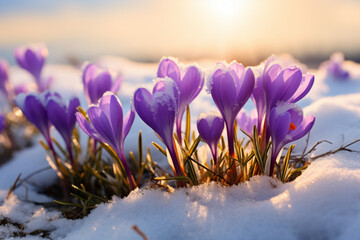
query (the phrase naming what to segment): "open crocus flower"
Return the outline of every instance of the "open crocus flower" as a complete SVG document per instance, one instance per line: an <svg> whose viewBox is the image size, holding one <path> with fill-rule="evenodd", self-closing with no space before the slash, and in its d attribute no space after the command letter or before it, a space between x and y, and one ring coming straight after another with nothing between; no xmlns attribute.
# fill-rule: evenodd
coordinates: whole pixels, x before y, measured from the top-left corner
<svg viewBox="0 0 360 240"><path fill-rule="evenodd" d="M76 113L77 122L82 130L91 137L101 142L109 145L114 150L121 162L126 172L129 184L131 189L136 189L136 184L126 161L124 150L124 141L133 123L136 114L132 108L124 119L123 118L123 111L121 103L117 96L110 92L106 92L96 105L91 105L88 110L89 123L81 113Z"/></svg>
<svg viewBox="0 0 360 240"><path fill-rule="evenodd" d="M72 152L72 146L71 148L73 130L76 122L76 118L75 113L77 112L77 108L80 104L78 98L72 98L67 105L58 95L54 95L47 98L46 109L48 118L52 124L58 131L64 140L69 156L71 164L74 164L74 160Z"/></svg>
<svg viewBox="0 0 360 240"><path fill-rule="evenodd" d="M48 89L53 79L51 77L46 79L41 77L42 70L46 59L48 55L48 51L46 47L42 45L32 45L28 46L20 47L15 50L15 56L16 60L20 67L28 71L34 78L38 88L38 92L42 92Z"/></svg>
<svg viewBox="0 0 360 240"><path fill-rule="evenodd" d="M257 110L255 109L252 110L249 115L246 112L246 110L242 109L237 116L237 123L240 129L246 133L247 135L252 136L253 134L253 130L254 126L258 126Z"/></svg>
<svg viewBox="0 0 360 240"><path fill-rule="evenodd" d="M304 118L302 109L294 104L284 103L280 103L270 111L269 120L269 129L272 141L272 151L270 169L270 176L273 176L274 167L278 156L283 147L287 144L291 142L301 138L309 132L313 126L315 121L315 117L311 115Z"/></svg>
<svg viewBox="0 0 360 240"><path fill-rule="evenodd" d="M314 82L314 76L311 74L303 74L301 69L296 67L285 65L286 66L281 66L274 55L266 60L263 64L258 67L254 68L257 77L256 78L254 90L252 95L252 99L256 107L258 115L258 133L263 131L262 127L263 120L266 114L269 114L270 110L280 101L285 102L294 103L302 99L310 90ZM268 120L264 123L267 124Z"/></svg>
<svg viewBox="0 0 360 240"><path fill-rule="evenodd" d="M82 78L84 86L84 89L88 103L89 104L96 104L101 97L102 97L105 92L109 91L115 93L119 90L122 80L122 76L117 76L114 81L109 71L102 69L98 67L94 64L88 64L84 69Z"/></svg>
<svg viewBox="0 0 360 240"><path fill-rule="evenodd" d="M209 146L214 160L215 168L216 169L218 164L217 163L217 145L222 134L224 127L224 121L220 114L216 112L210 112L212 113L205 114L201 114L199 117L197 121L197 125L198 131L200 135L206 142Z"/></svg>
<svg viewBox="0 0 360 240"><path fill-rule="evenodd" d="M170 154L174 167L174 171L177 176L182 176L183 172L178 161L175 150L173 139L173 131L177 109L178 89L174 81L168 78L163 79L158 79L151 94L146 88L141 88L137 89L134 95L134 106L140 118L158 134L165 144Z"/></svg>
<svg viewBox="0 0 360 240"><path fill-rule="evenodd" d="M218 64L217 68L213 74L209 84L211 95L216 105L224 119L227 131L228 139L229 153L232 157L234 153L234 124L236 116L252 94L254 87L254 74L250 68L246 69L240 64L234 61L228 66L222 63Z"/></svg>
<svg viewBox="0 0 360 240"><path fill-rule="evenodd" d="M204 84L204 76L196 66L189 66L183 71L180 70L178 65L174 60L167 58L163 58L160 63L158 68L157 77L162 78L168 77L174 80L177 86L179 91L178 100L178 107L176 119L176 129L180 144L182 143L181 126L182 118L187 106L193 101L200 92Z"/></svg>

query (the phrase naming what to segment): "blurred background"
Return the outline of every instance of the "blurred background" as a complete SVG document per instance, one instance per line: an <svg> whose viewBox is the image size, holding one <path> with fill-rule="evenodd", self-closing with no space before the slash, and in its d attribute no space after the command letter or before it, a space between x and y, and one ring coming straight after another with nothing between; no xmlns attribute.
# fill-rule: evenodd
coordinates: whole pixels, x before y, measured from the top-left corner
<svg viewBox="0 0 360 240"><path fill-rule="evenodd" d="M15 1L0 1L0 56L14 64L13 51L16 46L41 42L49 47L49 62L61 63L91 60L103 55L116 55L139 61L156 62L163 56L174 56L184 60L191 60L203 58L212 58L230 60L236 59L246 65L257 64L271 54L289 53L304 62L313 66L328 58L332 52L340 51L344 53L346 58L360 62L360 1L356 0L199 0L111 0L104 1L86 0L82 1L64 0L60 1L52 0L19 0Z"/></svg>

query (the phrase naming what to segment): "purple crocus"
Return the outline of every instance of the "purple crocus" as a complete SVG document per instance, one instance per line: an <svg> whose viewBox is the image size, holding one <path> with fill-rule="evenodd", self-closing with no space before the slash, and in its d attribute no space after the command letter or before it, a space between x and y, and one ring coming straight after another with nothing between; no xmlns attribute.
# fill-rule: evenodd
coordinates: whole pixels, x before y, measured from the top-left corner
<svg viewBox="0 0 360 240"><path fill-rule="evenodd" d="M23 113L28 120L36 126L36 127L44 137L47 142L51 142L50 132L50 128L51 124L48 118L45 103L46 105L46 99L52 94L48 93L34 94L19 94L15 100L17 105Z"/></svg>
<svg viewBox="0 0 360 240"><path fill-rule="evenodd" d="M174 80L179 90L178 101L178 107L176 117L176 129L180 144L182 143L181 126L182 118L185 111L187 107L196 97L200 92L204 84L204 76L199 69L195 66L191 66L187 67L184 71L181 71L177 63L173 59L167 58L163 58L160 63L158 68L157 75L158 78L163 78L168 77Z"/></svg>
<svg viewBox="0 0 360 240"><path fill-rule="evenodd" d="M254 87L254 75L251 68L245 69L244 66L234 61L228 66L222 63L217 64L217 68L213 74L209 84L212 97L216 105L224 119L227 131L229 151L230 156L234 156L234 124L236 116L252 94Z"/></svg>
<svg viewBox="0 0 360 240"><path fill-rule="evenodd" d="M201 137L203 138L210 148L214 160L215 168L216 169L218 165L217 159L218 161L217 152L217 147L218 143L223 131L224 127L224 121L220 114L216 112L210 112L212 113L205 114L201 114L198 119L197 121L197 125L198 131Z"/></svg>
<svg viewBox="0 0 360 240"><path fill-rule="evenodd" d="M322 63L320 67L321 68L326 69L328 75L332 76L337 79L341 80L345 80L349 79L350 75L349 71L348 71L343 68L344 56L343 54L338 52L333 54L328 61Z"/></svg>
<svg viewBox="0 0 360 240"><path fill-rule="evenodd" d="M49 92L45 92L40 94L20 94L16 97L15 102L20 109L28 120L35 125L37 129L38 129L45 139L49 147L53 154L55 163L59 167L57 156L51 140L50 129L51 126L46 109L46 103L47 99L53 96L59 96L58 94Z"/></svg>
<svg viewBox="0 0 360 240"><path fill-rule="evenodd" d="M74 161L71 144L72 144L72 135L74 127L76 122L76 118L75 113L77 112L77 108L80 104L78 98L72 98L67 105L59 96L53 95L47 99L46 108L48 118L52 124L58 131L64 140L69 156L71 164L73 165Z"/></svg>
<svg viewBox="0 0 360 240"><path fill-rule="evenodd" d="M88 113L90 121L89 123L81 113L76 113L77 122L82 130L87 134L96 140L109 145L115 152L119 158L126 172L129 184L131 189L135 189L136 185L135 181L126 161L124 150L124 141L133 123L136 114L132 108L123 120L123 111L121 103L117 96L110 92L106 92L96 105L89 106Z"/></svg>
<svg viewBox="0 0 360 240"><path fill-rule="evenodd" d="M272 141L272 151L270 169L270 176L273 176L274 167L278 156L282 148L287 144L301 138L309 132L313 126L315 121L315 117L311 115L304 118L302 109L296 105L283 102L279 104L270 111L269 120L269 129Z"/></svg>
<svg viewBox="0 0 360 240"><path fill-rule="evenodd" d="M122 81L122 77L120 75L116 77L114 81L109 71L102 69L98 67L94 64L88 64L84 69L82 78L83 80L85 94L89 105L92 104L97 104L98 100L102 97L105 92L109 91L115 93L119 90Z"/></svg>
<svg viewBox="0 0 360 240"><path fill-rule="evenodd" d="M252 136L253 134L253 130L254 126L258 126L257 110L255 109L252 110L249 115L246 112L246 110L242 109L237 116L237 123L240 129L246 133L247 135Z"/></svg>
<svg viewBox="0 0 360 240"><path fill-rule="evenodd" d="M158 79L151 94L146 88L141 88L137 89L134 95L134 106L140 118L158 134L165 144L170 154L173 163L175 175L182 176L183 172L177 158L173 140L173 131L177 109L178 89L174 81L168 78L163 79Z"/></svg>
<svg viewBox="0 0 360 240"><path fill-rule="evenodd" d="M252 99L256 107L258 115L258 133L269 130L263 130L263 123L268 124L268 120L264 120L265 115L269 114L270 110L280 101L285 102L294 103L302 99L310 90L314 82L314 76L311 74L303 74L300 68L292 66L282 66L277 63L276 57L272 56L266 60L266 62L259 67L255 68L254 70L257 74L254 90L252 95Z"/></svg>
<svg viewBox="0 0 360 240"><path fill-rule="evenodd" d="M41 77L42 70L46 59L48 55L48 51L46 47L42 45L32 45L20 47L15 50L15 56L16 60L20 67L24 69L30 73L34 78L39 92L42 92L48 89L53 79L51 77L46 79Z"/></svg>

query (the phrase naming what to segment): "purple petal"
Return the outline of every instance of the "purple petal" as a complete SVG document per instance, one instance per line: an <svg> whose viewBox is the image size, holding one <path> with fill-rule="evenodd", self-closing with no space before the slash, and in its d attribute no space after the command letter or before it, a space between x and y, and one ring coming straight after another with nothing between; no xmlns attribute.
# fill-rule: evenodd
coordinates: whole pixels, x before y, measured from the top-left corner
<svg viewBox="0 0 360 240"><path fill-rule="evenodd" d="M117 146L111 125L106 115L100 108L96 106L93 106L88 109L88 115L91 122L94 127L95 130L102 136L105 141L104 142L110 145L115 150L119 150L115 147Z"/></svg>
<svg viewBox="0 0 360 240"><path fill-rule="evenodd" d="M50 139L50 134L49 130L50 126L46 110L42 102L36 96L32 95L28 95L25 99L25 101L23 107L24 108L20 108L23 112L29 121L33 123L43 135L48 142Z"/></svg>
<svg viewBox="0 0 360 240"><path fill-rule="evenodd" d="M110 97L110 113L109 111L110 116L110 120L113 131L115 138L115 142L116 140L118 145L119 144L122 142L123 138L122 134L123 130L123 111L121 103L117 97L113 94L111 94ZM105 95L103 98L106 97Z"/></svg>
<svg viewBox="0 0 360 240"><path fill-rule="evenodd" d="M237 78L236 81L236 83L240 83L240 77L242 76L245 69L243 65L238 63L239 62L234 61L232 62L231 62L228 68L233 74L233 76Z"/></svg>
<svg viewBox="0 0 360 240"><path fill-rule="evenodd" d="M197 67L193 66L192 66L187 69L187 70L184 76L181 81L177 85L179 89L179 96L178 117L181 119L186 108L196 97L200 92L204 84L204 79L200 71L199 71Z"/></svg>
<svg viewBox="0 0 360 240"><path fill-rule="evenodd" d="M102 142L106 142L106 140L99 134L98 133L95 128L91 125L81 113L77 112L76 115L76 119L79 125L79 126L86 134L95 139L98 141Z"/></svg>
<svg viewBox="0 0 360 240"><path fill-rule="evenodd" d="M58 131L61 135L66 143L68 144L71 142L72 130L70 127L67 114L66 107L63 102L59 104L59 103L53 99L51 99L47 102L46 109L49 120Z"/></svg>
<svg viewBox="0 0 360 240"><path fill-rule="evenodd" d="M179 68L176 63L172 60L168 58L165 58L161 60L161 61L158 68L157 75L158 78L163 78L168 77L172 79L176 82L179 82L181 77L180 71Z"/></svg>
<svg viewBox="0 0 360 240"><path fill-rule="evenodd" d="M40 59L42 58L40 56L36 56L34 51L30 49L27 49L25 52L25 60L27 63L28 71L36 78L34 79L39 79L40 77L41 71L44 64L44 59Z"/></svg>
<svg viewBox="0 0 360 240"><path fill-rule="evenodd" d="M282 89L283 93L282 97L281 98L282 101L288 101L295 93L298 89L302 80L302 73L300 69L298 68L286 68L288 69L284 69L280 75L282 75L284 79L284 88Z"/></svg>
<svg viewBox="0 0 360 240"><path fill-rule="evenodd" d="M267 108L270 111L275 105L280 98L281 97L284 86L284 84L283 77L278 74L281 69L282 68L278 65L276 64L271 66L269 70L264 75L264 83L263 81L264 87L266 100Z"/></svg>
<svg viewBox="0 0 360 240"><path fill-rule="evenodd" d="M110 91L114 93L117 93L119 91L121 84L123 80L123 77L120 75L118 75L115 79L112 87Z"/></svg>
<svg viewBox="0 0 360 240"><path fill-rule="evenodd" d="M239 91L237 96L238 98L238 109L242 108L250 97L253 91L255 83L255 78L253 72L249 67L242 76L241 80L241 84L239 87Z"/></svg>
<svg viewBox="0 0 360 240"><path fill-rule="evenodd" d="M110 91L112 86L112 82L110 73L106 72L103 72L98 75L93 79L90 80L87 87L88 89L88 93L91 100L91 103L97 103L97 102L103 95L106 91Z"/></svg>
<svg viewBox="0 0 360 240"><path fill-rule="evenodd" d="M137 113L141 119L155 131L157 131L157 126L156 126L153 112L151 104L153 102L153 98L152 94L146 89L144 88L140 88L138 89L137 89L134 95L134 106Z"/></svg>
<svg viewBox="0 0 360 240"><path fill-rule="evenodd" d="M76 121L76 119L75 115L77 111L77 107L80 106L80 102L78 98L72 98L69 103L68 110L68 116L69 128L71 128L72 130L70 131L72 131L75 125Z"/></svg>
<svg viewBox="0 0 360 240"><path fill-rule="evenodd" d="M124 141L130 130L135 118L135 112L133 108L131 108L124 119L123 134L123 141Z"/></svg>
<svg viewBox="0 0 360 240"><path fill-rule="evenodd" d="M312 128L315 122L315 117L311 115L303 119L303 120L300 126L297 127L294 131L292 135L292 140L290 141L294 141L299 139L306 135Z"/></svg>
<svg viewBox="0 0 360 240"><path fill-rule="evenodd" d="M234 114L234 107L237 99L233 96L237 96L236 88L233 76L229 71L223 69L219 69L214 72L212 79L213 81L212 83L211 94L214 101L219 110L224 118L225 122L231 124L237 113Z"/></svg>
<svg viewBox="0 0 360 240"><path fill-rule="evenodd" d="M223 118L216 113L210 113L208 114L201 114L197 122L197 127L200 135L206 142L209 146L211 150L213 155L215 155L217 146L217 144L222 134L224 127L224 122Z"/></svg>
<svg viewBox="0 0 360 240"><path fill-rule="evenodd" d="M295 103L302 99L308 93L312 87L314 83L314 75L310 74L305 74L302 78L302 79L301 83L299 87L292 97L290 98L289 102Z"/></svg>

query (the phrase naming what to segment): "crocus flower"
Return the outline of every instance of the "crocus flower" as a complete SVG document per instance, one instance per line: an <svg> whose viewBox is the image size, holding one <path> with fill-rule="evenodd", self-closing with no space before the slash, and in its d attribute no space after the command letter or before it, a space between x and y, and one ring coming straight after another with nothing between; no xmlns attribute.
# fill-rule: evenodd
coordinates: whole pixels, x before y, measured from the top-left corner
<svg viewBox="0 0 360 240"><path fill-rule="evenodd" d="M174 167L174 171L177 176L182 176L183 174L179 163L176 154L173 139L173 132L175 119L177 110L178 89L174 81L168 78L163 79L158 79L151 94L146 88L141 88L137 89L134 95L134 106L140 118L158 134L165 144L169 152L173 162Z"/></svg>
<svg viewBox="0 0 360 240"><path fill-rule="evenodd" d="M234 124L236 116L252 94L254 87L254 74L250 68L246 69L240 64L234 61L228 66L222 63L218 64L216 69L212 76L211 82L209 84L212 97L216 105L224 119L227 131L228 139L229 153L232 157L234 153Z"/></svg>
<svg viewBox="0 0 360 240"><path fill-rule="evenodd" d="M4 115L2 114L0 114L0 133L5 129L6 125L6 119Z"/></svg>
<svg viewBox="0 0 360 240"><path fill-rule="evenodd" d="M326 69L328 75L335 77L337 79L341 80L345 80L349 79L350 75L349 71L348 71L343 68L344 56L342 53L334 53L330 58L330 60L326 61L321 64L320 68Z"/></svg>
<svg viewBox="0 0 360 240"><path fill-rule="evenodd" d="M122 80L122 76L117 76L113 82L113 80L111 75L109 71L102 69L98 67L94 64L89 64L84 68L82 79L83 79L84 89L88 103L89 104L96 104L101 97L102 97L105 92L109 91L115 93L119 90Z"/></svg>
<svg viewBox="0 0 360 240"><path fill-rule="evenodd" d="M253 130L254 126L257 126L258 129L258 122L257 113L256 109L254 109L250 112L249 116L246 112L246 110L242 109L237 116L237 123L240 129L244 131L247 135L252 136L253 134Z"/></svg>
<svg viewBox="0 0 360 240"><path fill-rule="evenodd" d="M222 134L224 127L224 121L220 114L216 112L210 112L212 113L205 114L201 114L198 119L197 121L197 125L198 131L201 137L203 138L210 148L212 155L214 160L215 168L217 168L217 145Z"/></svg>
<svg viewBox="0 0 360 240"><path fill-rule="evenodd" d="M178 106L176 118L176 126L178 138L180 143L182 143L181 126L182 118L187 106L193 101L200 92L204 84L204 76L196 66L191 66L187 67L184 71L181 71L177 63L173 60L169 58L163 58L160 63L158 68L157 75L158 78L163 78L168 77L174 80L179 90L178 101Z"/></svg>
<svg viewBox="0 0 360 240"><path fill-rule="evenodd" d="M36 94L21 94L16 97L16 103L27 119L36 126L36 127L44 137L47 142L51 142L50 132L50 128L51 124L48 118L48 114L47 113L45 104L47 99L51 94L47 92L48 93Z"/></svg>
<svg viewBox="0 0 360 240"><path fill-rule="evenodd" d="M20 94L16 97L15 102L20 109L28 120L33 123L43 136L48 144L49 147L53 154L55 163L59 167L57 156L51 140L50 131L51 123L50 123L46 109L46 103L47 99L55 95L59 97L58 93L44 92L40 94Z"/></svg>
<svg viewBox="0 0 360 240"><path fill-rule="evenodd" d="M77 108L80 104L78 98L72 98L67 105L60 97L53 95L47 99L46 108L48 118L52 124L58 131L64 140L66 147L68 151L71 164L75 163L74 162L71 145L72 141L72 135L74 127L76 122L76 118L75 113L77 112Z"/></svg>
<svg viewBox="0 0 360 240"><path fill-rule="evenodd" d="M268 120L263 121L266 114L269 114L270 110L280 101L294 103L302 99L310 90L314 82L314 76L311 74L303 74L301 69L293 66L284 66L280 65L275 56L271 56L260 66L254 69L257 77L256 78L254 90L252 95L252 99L256 107L258 116L258 133L263 131L262 123L268 124Z"/></svg>
<svg viewBox="0 0 360 240"><path fill-rule="evenodd" d="M269 123L270 127L269 129L272 141L272 151L270 169L270 176L272 176L276 160L282 148L287 144L301 138L309 132L313 126L315 121L315 117L311 115L304 118L302 109L294 104L284 103L280 103L270 111L269 119Z"/></svg>
<svg viewBox="0 0 360 240"><path fill-rule="evenodd" d="M48 55L48 51L46 47L41 45L33 45L29 46L20 47L15 50L15 56L16 60L20 67L24 69L30 73L34 78L38 88L38 92L42 92L48 89L53 79L51 78L42 78L41 74L46 59Z"/></svg>
<svg viewBox="0 0 360 240"><path fill-rule="evenodd" d="M132 108L124 119L123 118L123 111L121 103L117 96L110 92L106 92L96 105L89 106L88 113L90 121L89 123L81 113L76 113L77 122L82 130L87 134L98 141L108 144L115 152L119 158L126 172L129 183L131 189L136 189L136 184L132 174L127 164L124 152L124 141L133 123L136 114Z"/></svg>

